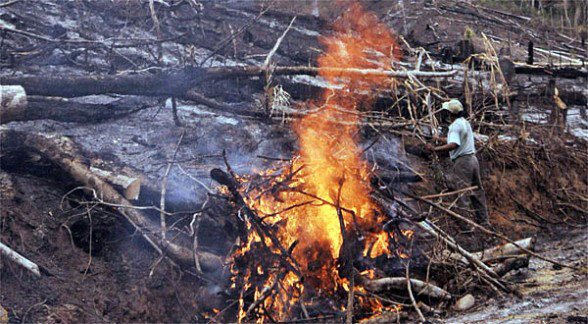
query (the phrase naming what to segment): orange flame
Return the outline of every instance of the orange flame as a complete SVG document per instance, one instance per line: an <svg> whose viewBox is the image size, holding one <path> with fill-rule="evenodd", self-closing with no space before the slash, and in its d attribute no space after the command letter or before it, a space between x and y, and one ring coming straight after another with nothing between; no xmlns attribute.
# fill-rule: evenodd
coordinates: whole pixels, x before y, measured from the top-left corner
<svg viewBox="0 0 588 324"><path fill-rule="evenodd" d="M343 242L337 209L339 205L347 231L356 226L367 234L364 254L374 257L388 252L390 235L381 230L378 208L370 199L369 170L367 163L361 159L361 151L356 142L361 105L369 106L368 94L375 89L389 87L392 81L383 75L364 74L352 76L330 70L320 70L320 76L334 88L324 92L321 99L313 104L321 108L294 124L294 128L300 143L299 157L293 160L291 170L297 170L294 177L285 172L277 181L288 180L288 190L281 190L276 193L269 190L245 193L249 207L257 211L268 224L277 224L277 236L286 248L298 241L292 255L300 263L306 284L323 291L331 291L346 284L347 280L339 278L335 265ZM317 59L320 67L372 69L391 69L394 63L400 56L400 50L389 28L378 21L375 15L364 12L359 4L355 3L335 22L333 35L320 39L326 48L325 53ZM275 296L266 300L265 306L283 314L279 309L286 309L293 292L298 290L298 297L304 291L299 279L292 272L281 280ZM242 255L261 239L255 232L251 232L247 245L238 253ZM364 298L367 304L382 309L380 301ZM270 285L280 277L271 273L265 283ZM258 288L254 297L259 297L262 288ZM245 317L241 311L239 321ZM261 275L263 271L258 269L257 273Z"/></svg>

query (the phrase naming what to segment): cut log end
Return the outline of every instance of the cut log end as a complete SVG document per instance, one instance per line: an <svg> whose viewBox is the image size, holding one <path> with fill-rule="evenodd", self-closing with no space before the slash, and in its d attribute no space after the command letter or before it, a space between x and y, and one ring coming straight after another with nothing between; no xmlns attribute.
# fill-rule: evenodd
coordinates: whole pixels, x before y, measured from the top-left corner
<svg viewBox="0 0 588 324"><path fill-rule="evenodd" d="M23 87L18 85L0 85L0 123L3 124L11 121L18 120L23 118L28 104L27 99L27 95Z"/></svg>

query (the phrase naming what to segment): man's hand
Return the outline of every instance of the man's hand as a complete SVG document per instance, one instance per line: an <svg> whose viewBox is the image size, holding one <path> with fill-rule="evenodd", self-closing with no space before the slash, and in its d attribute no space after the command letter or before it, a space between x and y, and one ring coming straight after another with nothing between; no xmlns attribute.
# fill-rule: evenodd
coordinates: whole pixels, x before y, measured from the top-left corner
<svg viewBox="0 0 588 324"><path fill-rule="evenodd" d="M433 145L429 143L425 143L424 147L425 149L426 150L430 152L434 152L435 150L435 146L433 146Z"/></svg>

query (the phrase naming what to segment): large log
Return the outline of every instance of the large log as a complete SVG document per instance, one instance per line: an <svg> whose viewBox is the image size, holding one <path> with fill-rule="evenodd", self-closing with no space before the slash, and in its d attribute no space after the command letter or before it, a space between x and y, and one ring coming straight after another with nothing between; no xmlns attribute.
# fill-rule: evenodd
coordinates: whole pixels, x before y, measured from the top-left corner
<svg viewBox="0 0 588 324"><path fill-rule="evenodd" d="M0 118L0 124L16 121L24 121L46 119L67 122L92 123L119 118L144 108L146 102L138 97L130 96L104 103L89 103L72 99L56 97L48 97L33 95L29 95L27 99L28 104L12 113L2 114Z"/></svg>
<svg viewBox="0 0 588 324"><path fill-rule="evenodd" d="M257 66L225 66L211 68L189 67L178 69L166 69L153 74L113 75L85 76L29 76L21 77L5 76L0 78L0 83L7 85L21 85L29 95L55 96L62 97L75 97L96 94L112 93L129 95L162 96L185 98L188 91L203 82L215 79L235 77L261 77L266 72L265 68ZM274 67L271 73L275 75L316 75L323 71L344 75L380 75L392 78L407 78L412 76L422 78L446 78L455 75L457 71L436 72L414 71L393 71L351 68L347 69L326 67L322 68L299 66L293 67Z"/></svg>

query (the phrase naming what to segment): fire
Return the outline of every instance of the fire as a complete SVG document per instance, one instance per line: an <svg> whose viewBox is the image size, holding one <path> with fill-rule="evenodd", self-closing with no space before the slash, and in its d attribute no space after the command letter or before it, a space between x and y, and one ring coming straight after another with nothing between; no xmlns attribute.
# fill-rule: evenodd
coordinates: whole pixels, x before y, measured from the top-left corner
<svg viewBox="0 0 588 324"><path fill-rule="evenodd" d="M348 237L356 241L364 240L364 255L373 258L389 252L391 235L381 229L383 215L370 198L369 166L361 157L361 150L357 143L359 112L362 106L369 106L368 96L373 90L391 87L392 80L380 75L347 75L331 70L321 70L320 76L333 86L332 90L325 91L321 98L311 104L320 108L317 112L309 115L294 124L294 130L299 140L299 154L276 180L271 187L244 192L248 206L276 230L276 235L286 249L294 246L292 256L299 263L304 282L291 271L285 275L259 268L253 274L265 278L264 286L255 290L254 301L263 296L263 289L277 283L274 295L264 301L265 308L273 310L280 315L311 287L314 292L333 292L340 287L349 290L348 279L339 277L336 265L344 241L339 220L338 211L342 215ZM321 67L373 69L392 69L394 63L400 56L400 51L390 30L386 25L379 23L375 15L364 12L359 4L355 3L333 24L333 35L320 39L326 48L324 54L317 60ZM246 244L236 255L242 256L262 239L252 230ZM373 309L384 309L379 300L363 296L359 300ZM244 279L248 285L252 279L250 270ZM246 316L241 307L239 321ZM274 174L276 170L269 170L266 174Z"/></svg>

